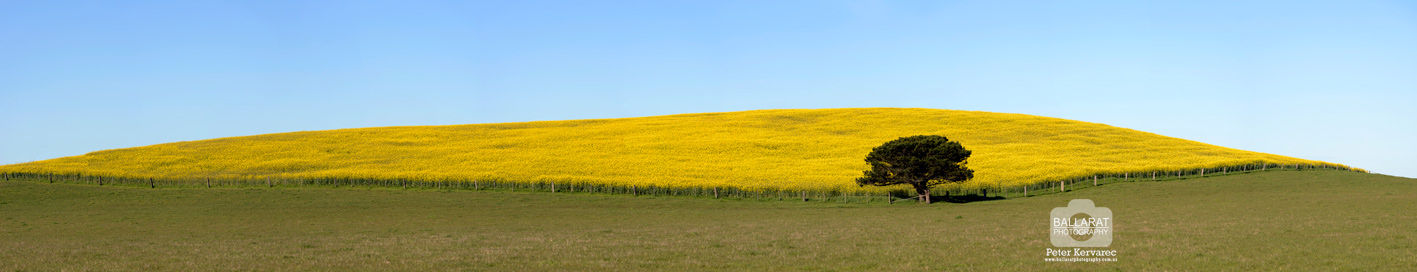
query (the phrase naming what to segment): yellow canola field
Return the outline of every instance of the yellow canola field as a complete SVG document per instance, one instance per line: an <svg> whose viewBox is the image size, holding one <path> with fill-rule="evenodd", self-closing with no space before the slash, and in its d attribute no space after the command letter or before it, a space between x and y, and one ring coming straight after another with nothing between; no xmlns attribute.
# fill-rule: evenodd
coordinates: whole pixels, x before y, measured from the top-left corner
<svg viewBox="0 0 1417 272"><path fill-rule="evenodd" d="M0 172L62 173L139 178L289 179L308 178L334 178L404 179L426 181L487 179L517 182L580 182L615 186L708 187L733 187L747 189L878 191L882 189L857 187L853 181L869 166L862 160L873 147L900 137L925 134L945 136L974 151L968 165L977 172L969 187L1017 186L1104 174L1136 173L1219 167L1260 163L1347 166L1229 148L1101 124L1020 114L910 108L856 108L846 109L776 110L691 114L630 118L436 126L381 127L283 133L171 143L93 152L88 154L0 167Z"/></svg>

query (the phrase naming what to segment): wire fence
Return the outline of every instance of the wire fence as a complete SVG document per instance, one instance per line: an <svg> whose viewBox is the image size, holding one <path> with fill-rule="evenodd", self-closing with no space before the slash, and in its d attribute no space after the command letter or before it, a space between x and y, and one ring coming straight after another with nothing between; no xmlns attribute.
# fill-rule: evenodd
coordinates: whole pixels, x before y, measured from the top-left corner
<svg viewBox="0 0 1417 272"><path fill-rule="evenodd" d="M36 173L15 172L0 174L3 181L22 181L133 187L164 188L251 188L255 187L276 188L301 187L457 190L629 195L636 197L690 197L724 199L772 201L809 201L851 203L892 203L919 199L915 192L898 189L884 192L839 190L746 189L734 187L679 187L599 184L590 182L521 182L497 180L434 180L378 179L339 177L317 178L255 178L227 179L200 177L172 178L149 178L91 175L80 173ZM1323 169L1355 171L1348 167L1314 164L1249 164L1220 167L1169 171L1102 173L1061 180L1018 186L942 186L931 190L931 198L949 202L966 202L997 199L1027 197L1065 192L1123 182L1142 182L1174 180L1280 170L1314 170Z"/></svg>

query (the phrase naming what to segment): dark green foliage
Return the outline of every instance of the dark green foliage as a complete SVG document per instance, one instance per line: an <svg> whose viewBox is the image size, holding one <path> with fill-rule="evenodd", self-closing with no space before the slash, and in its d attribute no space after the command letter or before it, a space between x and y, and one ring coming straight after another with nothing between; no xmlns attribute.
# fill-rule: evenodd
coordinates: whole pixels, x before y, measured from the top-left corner
<svg viewBox="0 0 1417 272"><path fill-rule="evenodd" d="M942 136L920 135L896 139L874 148L865 160L871 165L871 169L863 172L864 176L857 179L858 186L886 186L906 184L915 189L922 201L929 202L930 188L937 185L955 182L963 182L973 178L973 171L966 167L971 152L958 143Z"/></svg>

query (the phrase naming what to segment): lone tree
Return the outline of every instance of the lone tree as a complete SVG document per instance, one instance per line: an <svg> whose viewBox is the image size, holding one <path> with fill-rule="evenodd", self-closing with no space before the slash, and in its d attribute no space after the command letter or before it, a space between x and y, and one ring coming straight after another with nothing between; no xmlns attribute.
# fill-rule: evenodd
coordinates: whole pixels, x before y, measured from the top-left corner
<svg viewBox="0 0 1417 272"><path fill-rule="evenodd" d="M878 186L887 186L905 184L912 186L918 194L918 199L925 203L930 203L930 187L942 184L967 181L973 177L973 171L966 167L967 159L972 153L960 144L943 136L919 135L893 140L873 149L865 160L871 165L871 169L863 172L864 176L856 180L859 186L873 185Z"/></svg>

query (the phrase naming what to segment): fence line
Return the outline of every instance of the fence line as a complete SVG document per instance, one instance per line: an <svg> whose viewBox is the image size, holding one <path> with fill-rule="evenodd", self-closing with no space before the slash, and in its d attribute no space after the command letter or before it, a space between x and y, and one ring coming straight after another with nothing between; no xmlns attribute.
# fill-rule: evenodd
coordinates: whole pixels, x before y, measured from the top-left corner
<svg viewBox="0 0 1417 272"><path fill-rule="evenodd" d="M23 180L106 186L121 186L158 188L211 187L329 187L333 188L348 187L495 191L499 190L559 193L618 194L633 196L668 196L750 200L809 201L851 203L895 202L899 200L916 199L914 192L901 189L893 189L886 192L831 189L819 190L765 189L747 189L730 186L692 187L678 187L643 185L618 185L560 181L519 182L491 179L458 179L414 180L401 178L383 179L345 177L283 178L268 177L227 179L203 177L167 178L88 175L81 173L44 173L6 172L0 174L4 181ZM1327 169L1355 171L1347 167L1317 164L1276 164L1262 163L1182 170L1103 173L1016 186L981 186L949 185L932 189L932 195L948 197L1016 198L1058 193L1122 182L1142 182L1174 180L1275 170L1294 170Z"/></svg>

